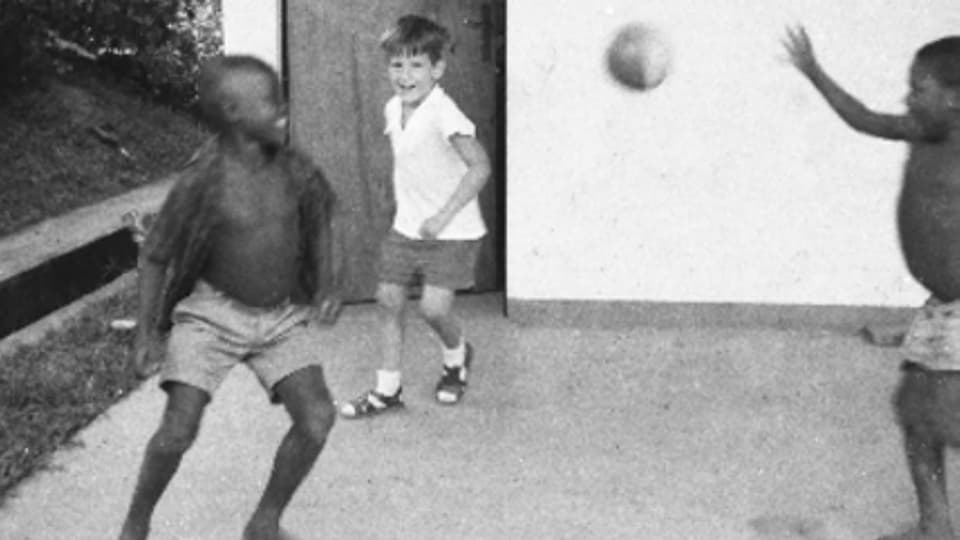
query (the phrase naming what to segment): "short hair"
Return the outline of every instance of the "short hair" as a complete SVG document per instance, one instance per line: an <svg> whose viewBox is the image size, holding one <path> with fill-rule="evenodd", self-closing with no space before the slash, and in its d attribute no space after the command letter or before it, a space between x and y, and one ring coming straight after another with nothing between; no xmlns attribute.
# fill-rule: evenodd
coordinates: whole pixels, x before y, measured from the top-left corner
<svg viewBox="0 0 960 540"><path fill-rule="evenodd" d="M239 72L248 72L259 73L273 82L279 84L277 73L270 65L261 59L250 55L223 55L208 60L201 68L198 83L198 104L202 118L214 129L219 130L225 127L225 122L223 106L225 100L229 97L227 88L223 84L228 74Z"/></svg>
<svg viewBox="0 0 960 540"><path fill-rule="evenodd" d="M931 69L933 75L942 85L953 88L960 88L960 36L950 36L930 42L917 51L914 62L923 64Z"/></svg>
<svg viewBox="0 0 960 540"><path fill-rule="evenodd" d="M391 56L400 55L411 55L426 54L434 64L443 57L443 53L451 39L449 32L442 26L427 18L416 15L406 15L398 19L395 25L382 36L380 42L381 48Z"/></svg>

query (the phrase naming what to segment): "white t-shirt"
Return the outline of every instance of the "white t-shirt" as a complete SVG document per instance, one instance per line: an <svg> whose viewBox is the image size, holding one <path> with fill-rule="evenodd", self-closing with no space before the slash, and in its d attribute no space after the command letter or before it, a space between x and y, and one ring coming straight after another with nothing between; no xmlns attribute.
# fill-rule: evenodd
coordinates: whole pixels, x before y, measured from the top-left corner
<svg viewBox="0 0 960 540"><path fill-rule="evenodd" d="M445 205L460 183L468 167L450 141L452 135L476 136L476 127L439 86L435 86L408 118L406 126L402 126L402 102L396 95L386 103L384 110L386 125L384 133L389 136L394 156L393 183L397 206L393 227L398 232L410 238L420 239L419 230L424 221L431 217ZM445 240L472 240L484 236L486 229L477 199L475 197L456 215L437 238Z"/></svg>

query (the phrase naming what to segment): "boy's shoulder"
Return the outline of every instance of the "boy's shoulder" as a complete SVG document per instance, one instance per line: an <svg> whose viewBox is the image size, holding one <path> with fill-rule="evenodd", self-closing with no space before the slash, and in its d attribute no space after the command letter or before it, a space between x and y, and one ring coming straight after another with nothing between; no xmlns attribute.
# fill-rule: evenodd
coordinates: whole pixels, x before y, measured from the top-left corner
<svg viewBox="0 0 960 540"><path fill-rule="evenodd" d="M460 107L456 100L441 86L437 85L433 90L428 98L431 105L439 109L452 108L460 112Z"/></svg>
<svg viewBox="0 0 960 540"><path fill-rule="evenodd" d="M300 148L287 144L281 151L280 157L283 161L288 175L298 188L314 194L325 200L335 201L334 192L322 169L312 157Z"/></svg>
<svg viewBox="0 0 960 540"><path fill-rule="evenodd" d="M322 169L312 157L303 150L292 145L287 145L282 148L279 158L283 161L283 166L292 180L301 186L309 187L314 184L319 183L326 183L326 178Z"/></svg>
<svg viewBox="0 0 960 540"><path fill-rule="evenodd" d="M210 173L213 166L219 156L219 147L216 136L212 136L205 141L180 167L174 174L176 178L176 185L184 187L193 186L202 182Z"/></svg>
<svg viewBox="0 0 960 540"><path fill-rule="evenodd" d="M284 162L290 173L297 177L309 176L321 170L316 163L306 152L295 146L287 144L280 151L280 157Z"/></svg>
<svg viewBox="0 0 960 540"><path fill-rule="evenodd" d="M219 153L219 147L215 135L205 142L176 170L172 174L172 183L163 212L176 214L177 219L185 219L184 213L192 212L204 197L206 193L218 183L216 178Z"/></svg>

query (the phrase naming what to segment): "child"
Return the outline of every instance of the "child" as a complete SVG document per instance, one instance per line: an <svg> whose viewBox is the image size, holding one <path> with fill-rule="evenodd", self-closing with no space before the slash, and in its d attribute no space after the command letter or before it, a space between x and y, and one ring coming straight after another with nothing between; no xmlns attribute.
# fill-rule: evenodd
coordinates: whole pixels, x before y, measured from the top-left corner
<svg viewBox="0 0 960 540"><path fill-rule="evenodd" d="M806 75L840 117L854 129L881 138L906 141L910 146L898 208L898 225L902 250L911 273L933 295L917 316L904 339L903 376L893 404L903 433L907 459L919 503L918 527L887 539L955 539L949 515L944 476L944 446L960 446L960 259L960 37L949 37L926 44L916 53L910 71L910 91L906 99L907 113L899 116L872 112L842 89L820 67L804 29L789 30L785 44L794 65Z"/></svg>
<svg viewBox="0 0 960 540"><path fill-rule="evenodd" d="M403 16L380 42L388 58L388 74L395 96L385 105L386 129L394 155L393 181L397 207L392 229L381 245L379 285L377 292L382 328L382 368L377 371L375 388L340 406L341 415L352 419L402 407L400 373L404 332L404 310L409 286L417 275L423 279L420 313L436 333L443 346L443 373L434 391L439 404L457 404L463 396L474 351L451 313L455 290L474 285L474 268L482 236L486 231L476 197L491 174L487 154L475 136L475 127L437 83L447 67L444 53L450 38L446 30L426 17Z"/></svg>
<svg viewBox="0 0 960 540"><path fill-rule="evenodd" d="M153 510L196 436L206 404L231 368L241 362L255 372L274 403L283 403L294 422L279 447L264 494L243 532L246 540L277 540L282 512L320 453L337 415L321 369L311 352L310 321L314 314L321 322L334 323L340 304L335 292L339 271L333 257L331 214L335 197L323 176L308 160L285 145L286 116L276 72L264 62L249 56L226 56L209 61L200 74L199 97L203 115L218 137L199 151L181 173L150 230L141 253L139 327L134 363L141 375L150 371L146 352L161 333L172 325L160 384L167 394L167 404L159 427L148 444L133 497L120 536L121 540L146 539Z"/></svg>

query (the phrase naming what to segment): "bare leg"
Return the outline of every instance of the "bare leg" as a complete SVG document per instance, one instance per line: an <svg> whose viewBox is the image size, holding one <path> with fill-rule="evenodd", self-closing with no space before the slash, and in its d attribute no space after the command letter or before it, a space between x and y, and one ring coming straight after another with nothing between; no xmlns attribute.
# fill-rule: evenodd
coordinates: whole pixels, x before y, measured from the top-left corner
<svg viewBox="0 0 960 540"><path fill-rule="evenodd" d="M382 370L398 371L401 369L404 337L405 321L404 311L407 292L406 287L398 284L388 283L380 283L376 295L378 303L381 324L382 348Z"/></svg>
<svg viewBox="0 0 960 540"><path fill-rule="evenodd" d="M160 426L148 444L130 506L120 536L120 540L142 540L147 538L151 518L156 505L178 468L183 456L195 439L205 407L209 401L209 395L204 391L183 384L173 383L168 389L167 403Z"/></svg>
<svg viewBox="0 0 960 540"><path fill-rule="evenodd" d="M420 310L425 320L436 333L446 349L453 349L459 346L462 336L462 331L458 322L451 314L452 306L454 299L454 291L448 289L426 285L420 303Z"/></svg>
<svg viewBox="0 0 960 540"><path fill-rule="evenodd" d="M950 403L959 387L954 388L945 377L936 373L906 371L895 401L903 434L905 451L918 502L919 512L919 521L916 527L898 535L884 536L881 540L952 540L956 538L951 525L944 467L945 440L954 436L944 430L953 430L946 421L950 414Z"/></svg>
<svg viewBox="0 0 960 540"><path fill-rule="evenodd" d="M279 522L282 514L295 492L312 468L321 451L334 424L336 415L321 366L311 366L295 372L278 383L276 391L290 415L293 424L282 441L276 454L271 475L261 499L244 532L244 540L279 540Z"/></svg>

